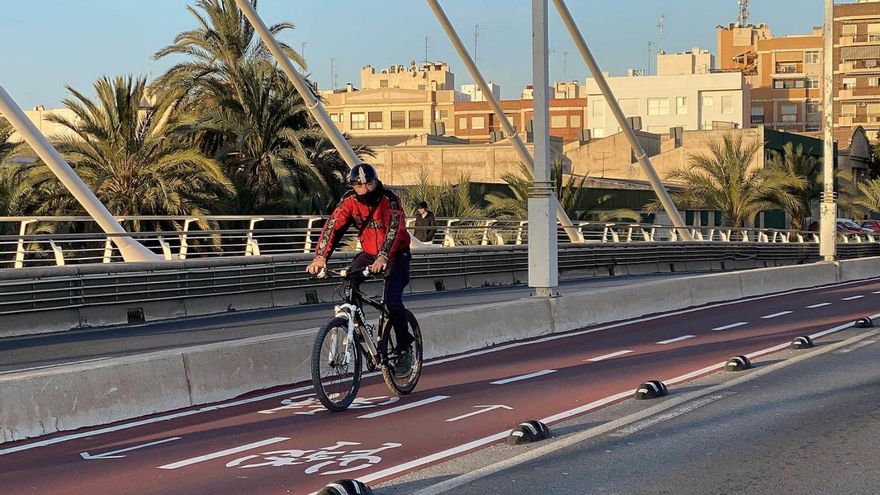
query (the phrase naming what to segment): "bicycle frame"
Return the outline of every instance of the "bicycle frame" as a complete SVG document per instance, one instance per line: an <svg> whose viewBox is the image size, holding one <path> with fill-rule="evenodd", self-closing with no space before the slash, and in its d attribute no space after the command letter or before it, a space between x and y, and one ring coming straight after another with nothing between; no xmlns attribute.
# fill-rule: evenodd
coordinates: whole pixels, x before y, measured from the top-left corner
<svg viewBox="0 0 880 495"><path fill-rule="evenodd" d="M345 349L345 363L348 364L352 358L348 345L355 337L355 332L360 333L362 343L374 366L379 365L381 361L385 361L388 356L380 356L373 335L367 331L366 318L361 305L356 303L355 297L378 310L380 314L377 334L378 342L385 338L385 329L387 318L387 310L384 304L373 299L353 287L350 279L346 278L344 282L346 286L344 297L345 302L334 307L335 316L347 320L347 334L342 348ZM336 353L338 349L335 333L331 338L331 351L330 360L334 361L337 357Z"/></svg>

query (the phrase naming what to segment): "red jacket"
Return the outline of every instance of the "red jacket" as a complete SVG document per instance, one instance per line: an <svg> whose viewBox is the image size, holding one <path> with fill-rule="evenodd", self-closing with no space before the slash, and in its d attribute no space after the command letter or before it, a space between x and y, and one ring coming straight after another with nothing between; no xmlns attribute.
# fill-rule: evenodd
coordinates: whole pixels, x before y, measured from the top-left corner
<svg viewBox="0 0 880 495"><path fill-rule="evenodd" d="M406 228L405 212L401 209L399 197L379 183L381 197L368 224L364 229L364 224L373 207L359 201L355 193L350 191L344 195L341 201L325 224L315 251L315 256L323 256L326 260L330 257L348 228L353 225L361 232L359 237L363 251L374 256L385 255L390 261L410 246L410 235Z"/></svg>

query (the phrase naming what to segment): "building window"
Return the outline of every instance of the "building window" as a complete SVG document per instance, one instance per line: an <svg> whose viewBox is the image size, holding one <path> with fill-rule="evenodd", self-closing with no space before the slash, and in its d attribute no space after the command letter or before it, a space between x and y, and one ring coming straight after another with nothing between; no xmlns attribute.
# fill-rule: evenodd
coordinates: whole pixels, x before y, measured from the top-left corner
<svg viewBox="0 0 880 495"><path fill-rule="evenodd" d="M423 110L410 110L409 113L409 128L420 128L424 127L423 114Z"/></svg>
<svg viewBox="0 0 880 495"><path fill-rule="evenodd" d="M484 129L485 127L485 118L481 116L479 117L472 117L471 120L471 129Z"/></svg>
<svg viewBox="0 0 880 495"><path fill-rule="evenodd" d="M869 103L867 106L868 122L873 123L880 122L880 103Z"/></svg>
<svg viewBox="0 0 880 495"><path fill-rule="evenodd" d="M681 115L685 115L688 113L687 104L687 97L676 97L676 114Z"/></svg>
<svg viewBox="0 0 880 495"><path fill-rule="evenodd" d="M449 118L449 111L447 110L436 110L435 113L435 120L444 120Z"/></svg>
<svg viewBox="0 0 880 495"><path fill-rule="evenodd" d="M389 81L386 79L381 79L379 83L379 87L382 88L388 88L389 84Z"/></svg>
<svg viewBox="0 0 880 495"><path fill-rule="evenodd" d="M406 111L391 111L391 129L402 129L406 127Z"/></svg>
<svg viewBox="0 0 880 495"><path fill-rule="evenodd" d="M341 120L340 118L342 114L332 113L330 114L331 120L331 121L335 123L339 123Z"/></svg>
<svg viewBox="0 0 880 495"><path fill-rule="evenodd" d="M422 84L421 84L419 85L418 86L418 90L422 91L426 90L426 85Z"/></svg>
<svg viewBox="0 0 880 495"><path fill-rule="evenodd" d="M751 124L762 124L765 122L764 111L764 107L760 106L751 108Z"/></svg>
<svg viewBox="0 0 880 495"><path fill-rule="evenodd" d="M857 25L853 24L846 24L842 26L842 35L845 36L855 36L857 31Z"/></svg>
<svg viewBox="0 0 880 495"><path fill-rule="evenodd" d="M551 128L563 128L567 127L567 119L565 115L551 115L550 122Z"/></svg>
<svg viewBox="0 0 880 495"><path fill-rule="evenodd" d="M703 122L702 127L701 125L702 130L713 130L713 126L711 122Z"/></svg>
<svg viewBox="0 0 880 495"><path fill-rule="evenodd" d="M593 128L591 131L591 137L594 138L604 138L605 136L605 129L603 128Z"/></svg>
<svg viewBox="0 0 880 495"><path fill-rule="evenodd" d="M806 81L802 79L798 79L794 80L773 80L773 89L798 89L806 87Z"/></svg>
<svg viewBox="0 0 880 495"><path fill-rule="evenodd" d="M804 63L809 64L816 64L820 63L820 51L806 51L804 54Z"/></svg>
<svg viewBox="0 0 880 495"><path fill-rule="evenodd" d="M654 116L661 115L669 115L669 98L648 98L648 115Z"/></svg>
<svg viewBox="0 0 880 495"><path fill-rule="evenodd" d="M460 117L458 120L458 128L461 129L466 129L468 128L467 121L468 121L466 117Z"/></svg>
<svg viewBox="0 0 880 495"><path fill-rule="evenodd" d="M595 99L590 102L591 112L591 117L604 117L605 113L605 104L603 100L599 99Z"/></svg>
<svg viewBox="0 0 880 495"><path fill-rule="evenodd" d="M806 87L810 89L818 89L819 87L819 80L820 80L818 76L809 76L807 80Z"/></svg>
<svg viewBox="0 0 880 495"><path fill-rule="evenodd" d="M722 114L729 114L733 113L734 109L734 105L733 96L721 96L722 108Z"/></svg>
<svg viewBox="0 0 880 495"><path fill-rule="evenodd" d="M701 104L703 109L706 110L713 110L714 108L714 97L712 96L704 96L703 95ZM711 125L710 128L711 130Z"/></svg>
<svg viewBox="0 0 880 495"><path fill-rule="evenodd" d="M819 102L809 102L809 100L806 104L806 113L809 115L818 115L820 112L820 106Z"/></svg>
<svg viewBox="0 0 880 495"><path fill-rule="evenodd" d="M876 87L880 86L880 77L869 77L868 80L868 86L872 87Z"/></svg>
<svg viewBox="0 0 880 495"><path fill-rule="evenodd" d="M350 130L362 130L366 128L366 115L363 113L352 113L350 118L351 123Z"/></svg>
<svg viewBox="0 0 880 495"><path fill-rule="evenodd" d="M880 41L880 24L875 23L867 24L867 29L868 33L867 40L869 42L876 42Z"/></svg>
<svg viewBox="0 0 880 495"><path fill-rule="evenodd" d="M578 129L581 128L581 116L579 115L572 115L569 119L570 127Z"/></svg>
<svg viewBox="0 0 880 495"><path fill-rule="evenodd" d="M853 77L854 78L843 78L843 89L847 90L855 88L857 84L857 79Z"/></svg>
<svg viewBox="0 0 880 495"><path fill-rule="evenodd" d="M791 104L781 104L781 121L785 123L792 123L797 122L797 105Z"/></svg>
<svg viewBox="0 0 880 495"><path fill-rule="evenodd" d="M369 129L382 129L383 127L382 116L382 112L368 112L368 125Z"/></svg>
<svg viewBox="0 0 880 495"><path fill-rule="evenodd" d="M841 116L846 117L855 117L856 113L856 104L843 104L841 107Z"/></svg>

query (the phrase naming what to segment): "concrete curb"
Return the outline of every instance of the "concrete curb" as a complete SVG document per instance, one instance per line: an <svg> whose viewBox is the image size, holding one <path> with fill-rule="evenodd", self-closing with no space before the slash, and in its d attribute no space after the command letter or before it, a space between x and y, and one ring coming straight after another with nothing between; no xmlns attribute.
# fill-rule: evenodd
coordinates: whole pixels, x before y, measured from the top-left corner
<svg viewBox="0 0 880 495"><path fill-rule="evenodd" d="M5 375L0 381L0 443L24 439L60 431L98 425L191 406L230 399L252 391L309 380L309 360L315 329L313 329L60 367ZM435 358L523 339L709 303L880 276L880 258L865 258L832 264L823 263L694 276L562 295L551 299L532 299L460 309L419 314L427 358Z"/></svg>

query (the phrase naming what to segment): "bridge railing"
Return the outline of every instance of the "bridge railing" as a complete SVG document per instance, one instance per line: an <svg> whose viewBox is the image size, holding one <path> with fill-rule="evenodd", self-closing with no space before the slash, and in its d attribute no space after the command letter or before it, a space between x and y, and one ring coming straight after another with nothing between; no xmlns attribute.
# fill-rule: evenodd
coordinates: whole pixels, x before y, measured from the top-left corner
<svg viewBox="0 0 880 495"><path fill-rule="evenodd" d="M166 260L310 253L315 250L326 216L267 215L263 216L158 216L118 217L119 221L130 231L129 236L137 239ZM100 232L90 217L57 216L53 217L0 217L0 242L0 268L14 268L119 262L123 259L112 241L113 236ZM528 221L476 218L440 218L431 244L414 241L413 248L420 248L429 245L447 247L521 245L528 243ZM576 222L581 243L676 242L682 240L682 230L669 225L604 222ZM780 229L709 227L686 228L695 241L726 243L790 243L809 244L818 243L818 233ZM839 243L873 243L878 241L877 236L870 234L839 234ZM342 240L340 250L349 251L360 249L354 228ZM560 244L570 243L568 235L560 225L558 232ZM410 232L414 231L414 218L407 221Z"/></svg>

